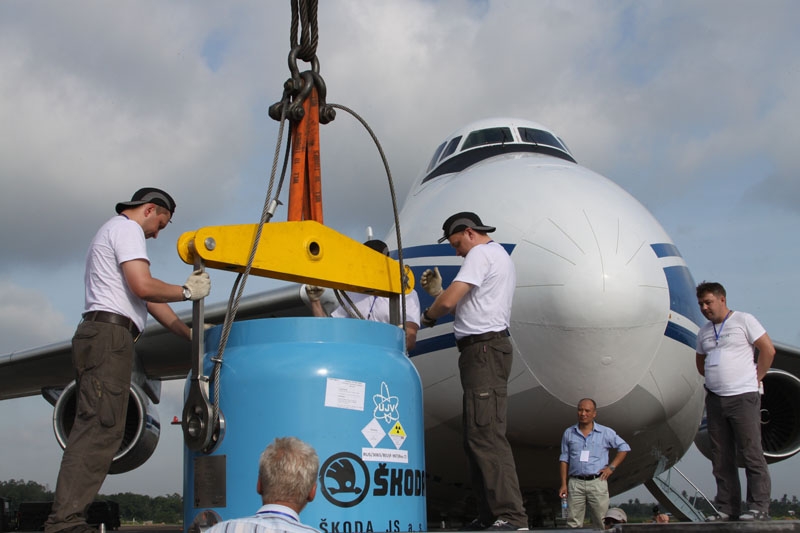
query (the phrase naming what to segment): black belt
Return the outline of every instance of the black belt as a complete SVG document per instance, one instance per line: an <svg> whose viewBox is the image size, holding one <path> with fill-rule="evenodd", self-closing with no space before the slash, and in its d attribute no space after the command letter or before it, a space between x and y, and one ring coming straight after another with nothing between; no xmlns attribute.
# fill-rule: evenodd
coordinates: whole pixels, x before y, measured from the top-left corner
<svg viewBox="0 0 800 533"><path fill-rule="evenodd" d="M587 475L583 476L575 475L569 476L576 479L585 481L592 480L599 478L601 474L594 474L592 475Z"/></svg>
<svg viewBox="0 0 800 533"><path fill-rule="evenodd" d="M129 330L134 339L137 339L139 335L139 330L133 320L125 316L105 311L91 311L83 314L83 321L90 321L106 323L122 326Z"/></svg>
<svg viewBox="0 0 800 533"><path fill-rule="evenodd" d="M496 338L509 337L509 332L507 328L503 330L498 332L491 332L480 334L466 336L457 340L457 346L460 352L466 347L473 344L488 341Z"/></svg>

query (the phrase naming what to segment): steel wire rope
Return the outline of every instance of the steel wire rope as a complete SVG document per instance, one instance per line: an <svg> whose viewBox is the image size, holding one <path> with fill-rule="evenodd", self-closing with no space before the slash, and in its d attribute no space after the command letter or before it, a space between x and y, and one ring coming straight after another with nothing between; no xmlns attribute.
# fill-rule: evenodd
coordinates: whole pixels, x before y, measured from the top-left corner
<svg viewBox="0 0 800 533"><path fill-rule="evenodd" d="M290 43L291 49L299 48L298 58L302 59L303 61L310 62L314 59L319 39L318 34L317 20L318 0L291 0L291 10ZM298 29L299 24L302 26L300 41L297 40Z"/></svg>
<svg viewBox="0 0 800 533"><path fill-rule="evenodd" d="M408 279L405 273L403 257L403 251L397 206L396 196L390 168L381 144L374 132L367 122L357 113L353 110L343 105L330 103L329 107L340 109L348 113L359 121L369 134L373 140L377 148L386 172L390 192L397 243L398 259L400 269L401 285L404 291L408 283ZM401 292L401 307L401 326L405 332L406 326L406 300L404 292Z"/></svg>
<svg viewBox="0 0 800 533"><path fill-rule="evenodd" d="M361 313L348 294L344 291L334 289L334 293L338 301L341 308L347 313L349 317L354 318L363 319L365 318ZM348 301L346 304L344 300Z"/></svg>
<svg viewBox="0 0 800 533"><path fill-rule="evenodd" d="M244 271L238 275L231 290L216 357L211 358L214 363L212 374L214 384L214 394L212 428L216 427L219 421L220 381L221 368L225 349L234 320L249 276L264 226L272 217L279 202L278 198L284 181L289 155L290 142L287 140L287 150L276 196L271 200L286 118L286 114L291 95L285 90L282 100L279 130L273 160L268 189L251 251ZM298 58L310 62L315 58L318 41L317 15L318 5L317 0L291 0L290 44L293 49L299 47ZM298 26L302 22L300 42L296 41Z"/></svg>
<svg viewBox="0 0 800 533"><path fill-rule="evenodd" d="M219 406L221 390L220 377L224 353L229 336L250 272L260 240L264 225L270 221L279 202L278 200L285 178L290 151L290 143L287 142L287 149L284 155L284 162L275 198L271 200L286 118L286 110L288 106L288 96L284 96L279 128L268 188L260 219L245 269L237 277L231 290L221 333L217 355L212 359L214 366L212 373L212 379L214 383L213 426L215 428L219 420Z"/></svg>

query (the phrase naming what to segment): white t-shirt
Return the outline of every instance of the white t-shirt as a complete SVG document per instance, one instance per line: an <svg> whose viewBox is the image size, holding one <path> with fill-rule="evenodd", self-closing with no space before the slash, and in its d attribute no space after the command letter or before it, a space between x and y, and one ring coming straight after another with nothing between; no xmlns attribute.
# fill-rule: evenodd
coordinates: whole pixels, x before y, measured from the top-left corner
<svg viewBox="0 0 800 533"><path fill-rule="evenodd" d="M700 328L697 337L697 353L705 355L704 370L706 388L719 396L729 396L758 391L757 366L754 360L754 344L766 331L756 318L746 312L734 311L728 317L723 324L714 324L710 321Z"/></svg>
<svg viewBox="0 0 800 533"><path fill-rule="evenodd" d="M365 319L378 322L389 323L389 298L383 297L378 297L366 294L353 292L346 292L356 307ZM416 291L411 291L406 297L406 321L420 325L420 303ZM345 309L339 306L331 313L331 317L342 318L349 318L350 316Z"/></svg>
<svg viewBox="0 0 800 533"><path fill-rule="evenodd" d="M138 223L123 216L115 216L104 224L97 232L90 245L87 255L85 273L85 311L106 311L125 316L132 319L141 332L144 328L147 317L146 302L132 292L125 281L121 265L126 261L142 259L150 263L146 251L145 236L142 228Z"/></svg>
<svg viewBox="0 0 800 533"><path fill-rule="evenodd" d="M477 245L469 250L463 264L454 280L467 283L473 287L458 303L455 310L454 331L456 339L472 335L504 330L509 327L512 303L516 280L515 267L509 255L500 244L490 240L489 243Z"/></svg>

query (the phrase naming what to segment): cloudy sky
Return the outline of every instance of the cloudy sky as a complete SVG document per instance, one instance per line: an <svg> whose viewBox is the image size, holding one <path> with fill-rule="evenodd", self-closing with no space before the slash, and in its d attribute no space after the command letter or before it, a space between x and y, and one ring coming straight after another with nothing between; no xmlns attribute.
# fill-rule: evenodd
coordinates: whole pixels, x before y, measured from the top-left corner
<svg viewBox="0 0 800 533"><path fill-rule="evenodd" d="M384 146L401 199L443 137L466 123L491 116L517 116L546 124L564 139L580 163L618 182L654 213L682 252L696 279L720 280L727 286L730 307L755 313L775 340L799 346L800 248L796 230L800 224L800 108L799 4L791 1L746 2L736 1L579 1L337 0L320 3L318 55L330 102L351 106L369 122ZM288 77L290 2L204 1L30 2L0 1L0 310L0 354L69 339L82 311L82 261L90 238L119 202L141 186L161 186L174 194L178 205L173 225L148 246L155 276L180 283L191 270L175 254L175 241L182 232L209 225L256 222L260 215L278 127L266 114ZM343 114L321 131L326 223L359 240L368 224L381 236L391 225L390 201L379 158L369 138L351 118ZM51 432L52 408L41 397L0 402L0 479L27 479L54 487L60 454ZM178 384L170 384L159 410L165 428L156 454L142 469L107 480L103 492L131 491L158 494L181 492L181 430L165 423L181 411ZM800 457L773 467L774 497L796 493ZM693 450L682 463L704 491L714 495L710 466ZM219 276L213 301L225 299L231 280ZM251 292L269 286L269 282L251 281Z"/></svg>

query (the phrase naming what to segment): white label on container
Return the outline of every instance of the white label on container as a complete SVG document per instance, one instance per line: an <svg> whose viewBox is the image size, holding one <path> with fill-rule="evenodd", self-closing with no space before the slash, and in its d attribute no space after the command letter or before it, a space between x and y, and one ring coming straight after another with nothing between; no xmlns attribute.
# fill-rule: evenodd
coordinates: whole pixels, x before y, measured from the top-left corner
<svg viewBox="0 0 800 533"><path fill-rule="evenodd" d="M325 397L325 407L330 407L362 411L364 410L365 388L365 383L361 382L334 378L327 378Z"/></svg>

